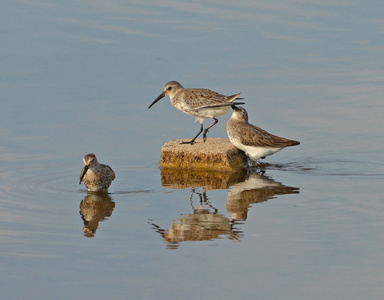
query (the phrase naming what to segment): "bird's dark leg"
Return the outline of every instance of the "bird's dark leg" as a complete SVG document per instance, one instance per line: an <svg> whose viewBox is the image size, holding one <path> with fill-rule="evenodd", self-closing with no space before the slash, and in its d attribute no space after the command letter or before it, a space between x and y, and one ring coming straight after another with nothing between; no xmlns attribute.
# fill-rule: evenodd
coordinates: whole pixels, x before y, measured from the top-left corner
<svg viewBox="0 0 384 300"><path fill-rule="evenodd" d="M191 141L185 142L181 142L181 144L189 144L193 145L196 139L201 133L203 130L203 123L201 123L201 127L199 132L198 133Z"/></svg>
<svg viewBox="0 0 384 300"><path fill-rule="evenodd" d="M206 136L206 135L211 127L213 127L217 122L218 124L218 119L214 118L212 119L214 119L214 123L210 126L204 130L203 137L204 142L205 142L207 137Z"/></svg>

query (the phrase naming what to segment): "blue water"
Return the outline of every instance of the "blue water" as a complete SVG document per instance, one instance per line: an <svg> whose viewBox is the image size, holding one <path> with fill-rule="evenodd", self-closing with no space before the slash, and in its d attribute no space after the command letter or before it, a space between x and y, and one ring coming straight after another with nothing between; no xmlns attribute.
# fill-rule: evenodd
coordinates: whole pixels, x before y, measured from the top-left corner
<svg viewBox="0 0 384 300"><path fill-rule="evenodd" d="M384 36L383 4L373 1L312 1L305 3L292 1L222 2L188 2L56 1L2 1L0 12L1 37L0 102L0 282L2 299L251 299L383 299L383 294L384 158L383 152ZM204 87L228 95L240 92L245 100L250 122L274 134L301 141L301 145L287 149L267 158L263 174L243 171L231 177L223 174L190 174L185 171L179 176L172 176L159 169L161 146L172 139L192 138L200 128L193 118L176 110L165 97L148 111L148 107L162 91L163 84L175 79L185 87ZM84 186L78 184L83 155L94 152L101 163L109 164L115 170L116 178L107 197L88 195ZM226 137L227 114L209 132L208 137Z"/></svg>

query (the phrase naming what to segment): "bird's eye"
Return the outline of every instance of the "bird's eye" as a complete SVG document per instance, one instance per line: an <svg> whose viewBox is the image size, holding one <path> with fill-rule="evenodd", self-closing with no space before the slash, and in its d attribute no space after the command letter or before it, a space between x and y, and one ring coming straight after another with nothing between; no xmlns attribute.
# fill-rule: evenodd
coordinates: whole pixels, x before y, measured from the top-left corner
<svg viewBox="0 0 384 300"><path fill-rule="evenodd" d="M170 85L167 89L168 91L172 89L172 87Z"/></svg>

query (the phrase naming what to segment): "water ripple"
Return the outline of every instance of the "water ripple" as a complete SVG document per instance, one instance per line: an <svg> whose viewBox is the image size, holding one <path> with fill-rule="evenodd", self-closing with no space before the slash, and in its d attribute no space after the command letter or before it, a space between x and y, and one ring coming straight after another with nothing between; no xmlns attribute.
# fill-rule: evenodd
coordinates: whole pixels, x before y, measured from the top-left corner
<svg viewBox="0 0 384 300"><path fill-rule="evenodd" d="M360 161L348 159L336 158L308 157L298 161L296 161L279 164L260 163L260 168L267 170L279 170L318 176L340 176L363 177L384 178L384 164L375 162Z"/></svg>
<svg viewBox="0 0 384 300"><path fill-rule="evenodd" d="M70 167L64 168L54 165L44 165L38 166L19 166L0 169L0 178L4 184L0 185L0 195L5 196L2 198L15 199L28 199L32 197L40 196L44 194L44 197L60 194L61 196L87 193L86 186L78 184L78 170ZM128 188L117 186L118 190L114 190L113 185L109 191L111 195L125 195L149 192L150 190L141 185L133 184L128 184ZM126 172L130 172L133 170L128 170Z"/></svg>

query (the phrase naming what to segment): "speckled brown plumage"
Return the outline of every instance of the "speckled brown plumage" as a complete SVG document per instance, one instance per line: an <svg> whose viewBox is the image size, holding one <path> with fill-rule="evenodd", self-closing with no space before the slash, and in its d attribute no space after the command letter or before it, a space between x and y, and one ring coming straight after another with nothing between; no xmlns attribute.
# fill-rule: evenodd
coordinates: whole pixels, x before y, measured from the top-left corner
<svg viewBox="0 0 384 300"><path fill-rule="evenodd" d="M83 160L84 166L81 171L80 176L80 180L79 185L82 181L88 189L88 191L99 192L107 192L110 185L115 178L115 174L111 167L107 165L98 163L96 156L91 153L84 156Z"/></svg>

